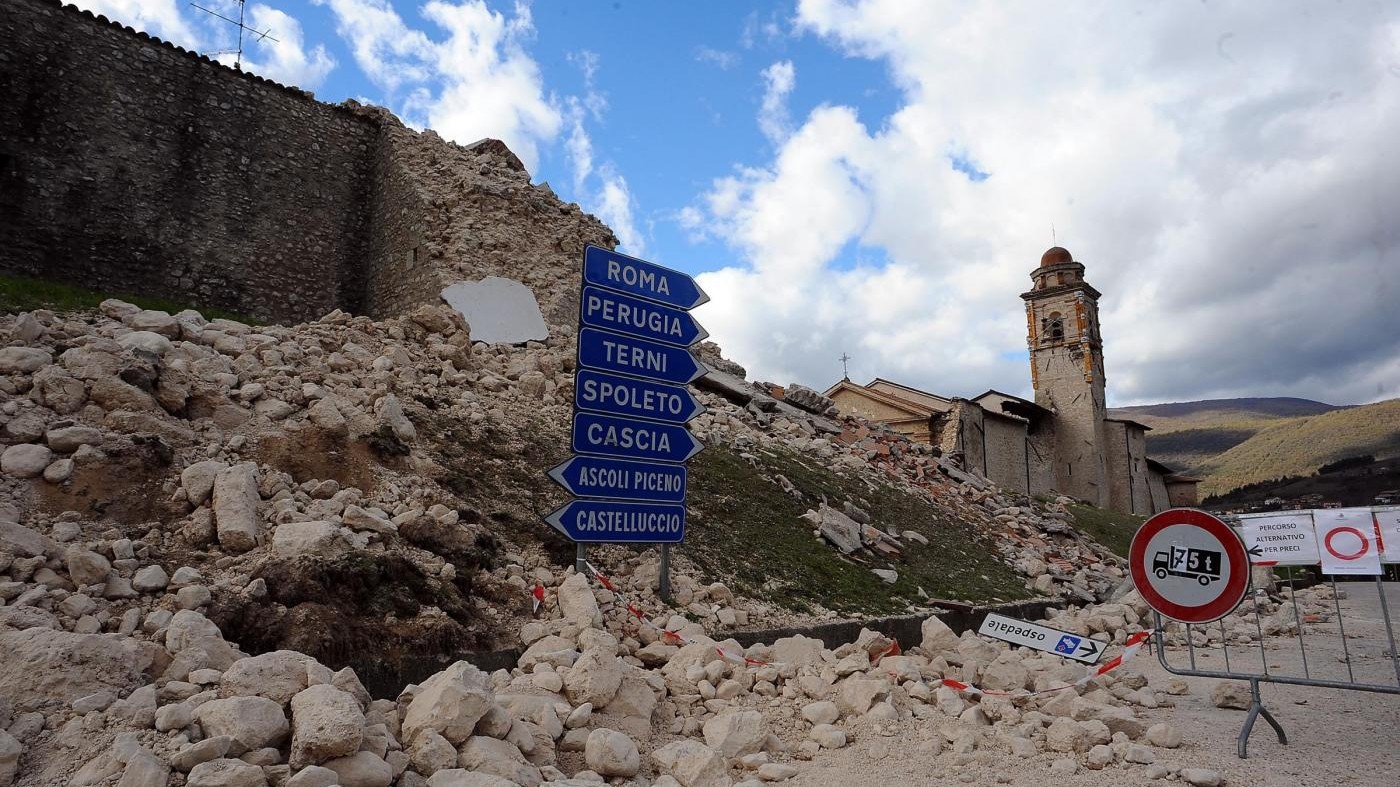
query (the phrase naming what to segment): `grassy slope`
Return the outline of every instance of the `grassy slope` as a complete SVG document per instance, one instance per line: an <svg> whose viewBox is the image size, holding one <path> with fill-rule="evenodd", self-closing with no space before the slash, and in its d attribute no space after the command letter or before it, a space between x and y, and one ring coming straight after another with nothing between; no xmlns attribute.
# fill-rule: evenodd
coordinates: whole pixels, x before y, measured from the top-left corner
<svg viewBox="0 0 1400 787"><path fill-rule="evenodd" d="M1019 599L1031 595L1018 575L997 557L996 548L977 527L950 520L943 511L923 498L889 487L873 489L861 480L836 474L796 455L784 452L757 452L758 469L727 448L716 445L692 460L689 505L694 513L682 551L705 570L735 579L736 589L800 611L815 603L834 610L878 614L903 612L909 602L918 601L917 586L933 597L979 602ZM834 507L847 499L870 513L875 524L883 529L914 530L929 538L929 546L907 542L903 561L893 562L871 557L867 566L841 556L837 550L813 536L811 524L798 517L819 505L823 494ZM770 479L780 473L804 494L801 500L793 498ZM872 574L872 568L894 568L900 577L892 586Z"/></svg>
<svg viewBox="0 0 1400 787"><path fill-rule="evenodd" d="M253 323L259 322L240 315L214 308L200 307L160 298L136 295L103 293L55 281L9 275L0 275L0 314L11 314L39 309L48 309L55 312L94 310L104 300L114 297L148 309L167 311L172 314L188 308L196 308L208 319L224 318Z"/></svg>
<svg viewBox="0 0 1400 787"><path fill-rule="evenodd" d="M1118 513L1082 504L1076 504L1069 507L1078 528L1095 539L1118 555L1126 558L1133 535L1141 524L1145 521L1144 517Z"/></svg>
<svg viewBox="0 0 1400 787"><path fill-rule="evenodd" d="M1321 465L1347 457L1372 454L1379 458L1400 455L1400 399L1300 418L1286 419L1261 430L1249 439L1212 458L1199 468L1208 477L1201 490L1204 495L1230 490L1241 485L1285 476L1311 474Z"/></svg>

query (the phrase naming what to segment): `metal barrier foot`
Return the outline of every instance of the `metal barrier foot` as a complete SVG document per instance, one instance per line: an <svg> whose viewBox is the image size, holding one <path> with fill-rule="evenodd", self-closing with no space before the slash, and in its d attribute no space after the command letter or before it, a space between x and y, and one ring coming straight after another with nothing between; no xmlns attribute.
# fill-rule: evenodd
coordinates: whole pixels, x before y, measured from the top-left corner
<svg viewBox="0 0 1400 787"><path fill-rule="evenodd" d="M1248 711L1246 719L1237 739L1237 753L1239 758L1243 759L1247 758L1247 745L1254 723L1259 716L1263 717L1276 733L1280 744L1284 745L1288 744L1286 733L1280 724L1263 705L1258 680L1250 680L1251 694L1251 705Z"/></svg>

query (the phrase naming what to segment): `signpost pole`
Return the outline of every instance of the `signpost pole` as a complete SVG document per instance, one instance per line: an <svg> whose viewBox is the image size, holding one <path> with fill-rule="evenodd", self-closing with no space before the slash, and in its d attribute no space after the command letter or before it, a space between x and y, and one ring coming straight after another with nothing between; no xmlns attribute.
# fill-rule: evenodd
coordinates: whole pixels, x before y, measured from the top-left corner
<svg viewBox="0 0 1400 787"><path fill-rule="evenodd" d="M662 543L660 554L659 585L658 591L662 601L669 604L671 600L670 565L670 543Z"/></svg>
<svg viewBox="0 0 1400 787"><path fill-rule="evenodd" d="M576 572L587 575L587 544L579 541L576 545L576 557L575 566Z"/></svg>

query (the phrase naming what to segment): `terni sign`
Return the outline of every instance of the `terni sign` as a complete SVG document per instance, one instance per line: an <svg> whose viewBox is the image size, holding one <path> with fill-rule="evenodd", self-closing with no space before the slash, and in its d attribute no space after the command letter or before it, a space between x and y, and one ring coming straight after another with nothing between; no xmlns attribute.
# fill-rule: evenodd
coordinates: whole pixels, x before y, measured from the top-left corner
<svg viewBox="0 0 1400 787"><path fill-rule="evenodd" d="M678 543L684 538L686 469L681 465L704 447L683 425L705 411L686 386L708 371L687 349L709 335L686 311L709 299L690 276L652 263L589 245L585 248L582 272L571 447L576 455L548 472L551 479L579 498L546 516L545 521L575 543Z"/></svg>
<svg viewBox="0 0 1400 787"><path fill-rule="evenodd" d="M1187 623L1205 623L1219 619L1233 611L1243 599L1249 583L1249 557L1239 535L1221 520L1205 512L1193 509L1172 509L1153 516L1140 527L1133 539L1129 555L1129 566L1136 588L1150 607L1168 618Z"/></svg>
<svg viewBox="0 0 1400 787"><path fill-rule="evenodd" d="M1090 665L1097 663L1104 651L1104 645L1089 638L1038 624L991 613L987 615L979 629L979 634L1014 644L1049 653Z"/></svg>
<svg viewBox="0 0 1400 787"><path fill-rule="evenodd" d="M706 370L694 356L686 349L590 328L584 328L578 334L578 362L580 367L678 385L685 385L702 376Z"/></svg>

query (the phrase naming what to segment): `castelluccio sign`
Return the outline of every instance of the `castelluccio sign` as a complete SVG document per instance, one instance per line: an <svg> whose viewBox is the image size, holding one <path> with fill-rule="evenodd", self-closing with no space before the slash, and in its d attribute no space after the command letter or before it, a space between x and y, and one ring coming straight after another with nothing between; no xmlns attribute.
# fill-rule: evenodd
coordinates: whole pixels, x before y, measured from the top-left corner
<svg viewBox="0 0 1400 787"><path fill-rule="evenodd" d="M584 249L571 447L576 455L548 472L549 477L578 498L545 517L546 522L576 543L678 543L684 538L686 470L683 464L704 447L683 425L705 411L686 386L708 370L688 349L709 335L687 312L709 299L689 275L591 245Z"/></svg>

